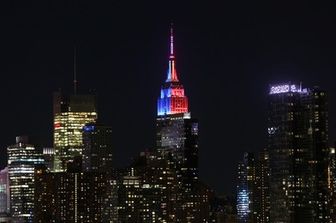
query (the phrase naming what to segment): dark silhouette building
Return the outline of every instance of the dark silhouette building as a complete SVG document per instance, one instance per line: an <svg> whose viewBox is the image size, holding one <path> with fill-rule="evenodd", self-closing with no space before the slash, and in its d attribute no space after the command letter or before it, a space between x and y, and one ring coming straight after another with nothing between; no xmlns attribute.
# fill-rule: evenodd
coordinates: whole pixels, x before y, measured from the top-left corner
<svg viewBox="0 0 336 223"><path fill-rule="evenodd" d="M330 148L329 161L329 186L328 184L330 191L330 206L331 218L332 222L336 222L336 157L335 148Z"/></svg>
<svg viewBox="0 0 336 223"><path fill-rule="evenodd" d="M43 168L41 168L36 170L35 185L36 190L35 195L34 222L56 222L116 222L117 218L117 188L116 181L110 173L98 172L50 172Z"/></svg>
<svg viewBox="0 0 336 223"><path fill-rule="evenodd" d="M256 173L255 180L256 180L255 187L254 198L255 196L254 203L254 211L253 209L255 222L262 223L269 223L270 221L270 194L269 189L270 185L269 184L270 178L269 159L269 155L267 149L264 149L264 150L260 152L255 166Z"/></svg>
<svg viewBox="0 0 336 223"><path fill-rule="evenodd" d="M328 135L328 123L327 102L326 93L318 88L308 89L302 89L301 86L290 84L271 86L269 94L268 115L268 143L270 171L270 222L330 222L330 217L329 210L328 165L329 150L327 145Z"/></svg>
<svg viewBox="0 0 336 223"><path fill-rule="evenodd" d="M110 126L106 126L101 124L89 123L83 127L83 150L82 154L83 164L83 171L106 172L112 172L112 131Z"/></svg>
<svg viewBox="0 0 336 223"><path fill-rule="evenodd" d="M142 152L138 158L134 162L121 179L118 195L118 211L118 218L120 222L177 222L176 209L177 184L176 177L176 172L170 166L168 160L164 159L155 152Z"/></svg>

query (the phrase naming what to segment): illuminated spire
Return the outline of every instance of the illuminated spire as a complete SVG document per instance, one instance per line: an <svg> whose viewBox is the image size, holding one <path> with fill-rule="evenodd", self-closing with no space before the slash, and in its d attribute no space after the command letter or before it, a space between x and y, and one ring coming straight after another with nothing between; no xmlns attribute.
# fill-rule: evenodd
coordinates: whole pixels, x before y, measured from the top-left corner
<svg viewBox="0 0 336 223"><path fill-rule="evenodd" d="M170 33L170 48L169 63L167 75L167 79L166 82L176 82L180 81L178 79L176 70L175 66L175 62L174 45L174 36L173 29L173 25L171 22Z"/></svg>
<svg viewBox="0 0 336 223"><path fill-rule="evenodd" d="M188 97L184 94L184 90L183 85L179 82L176 71L175 66L174 42L173 27L171 23L170 32L170 40L169 61L169 65L167 75L166 83L162 86L160 96L158 100L157 107L157 115L160 116L176 114L181 114L188 113Z"/></svg>

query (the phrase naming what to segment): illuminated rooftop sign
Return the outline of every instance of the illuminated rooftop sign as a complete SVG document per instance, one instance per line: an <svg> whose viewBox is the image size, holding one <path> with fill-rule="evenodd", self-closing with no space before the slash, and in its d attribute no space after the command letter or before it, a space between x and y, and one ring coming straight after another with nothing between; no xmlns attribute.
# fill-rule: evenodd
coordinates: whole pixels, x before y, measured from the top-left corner
<svg viewBox="0 0 336 223"><path fill-rule="evenodd" d="M276 94L292 92L305 93L307 93L307 89L302 89L301 86L295 85L286 84L284 85L277 85L271 86L269 94Z"/></svg>

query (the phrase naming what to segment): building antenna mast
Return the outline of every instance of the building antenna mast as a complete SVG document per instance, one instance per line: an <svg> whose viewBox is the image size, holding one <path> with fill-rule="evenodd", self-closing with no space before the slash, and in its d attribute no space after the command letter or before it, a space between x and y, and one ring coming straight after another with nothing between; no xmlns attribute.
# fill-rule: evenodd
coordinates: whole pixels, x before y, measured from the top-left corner
<svg viewBox="0 0 336 223"><path fill-rule="evenodd" d="M73 81L74 93L76 96L77 92L77 75L76 60L77 60L76 55L76 46L74 46L74 57L73 64L74 62L73 67L74 65L73 69L74 67L73 74Z"/></svg>

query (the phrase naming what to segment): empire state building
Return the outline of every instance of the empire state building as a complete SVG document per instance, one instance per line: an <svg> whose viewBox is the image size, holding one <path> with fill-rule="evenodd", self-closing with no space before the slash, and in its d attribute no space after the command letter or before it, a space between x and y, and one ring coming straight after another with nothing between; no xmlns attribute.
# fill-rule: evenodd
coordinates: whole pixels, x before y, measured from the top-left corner
<svg viewBox="0 0 336 223"><path fill-rule="evenodd" d="M174 47L174 40L173 29L171 26L170 35L170 46L167 77L165 82L162 86L159 99L158 97L157 120L157 150L166 157L169 157L174 165L178 174L179 182L187 191L191 189L194 182L197 182L198 178L198 122L196 119L192 119L188 107L188 99L185 94L183 85L180 82L177 75Z"/></svg>
<svg viewBox="0 0 336 223"><path fill-rule="evenodd" d="M188 112L188 100L184 93L184 89L183 85L179 82L175 66L174 42L173 30L171 27L170 44L170 51L167 78L164 84L161 89L160 97L158 100L158 108L157 115L160 116L176 114L182 114Z"/></svg>

